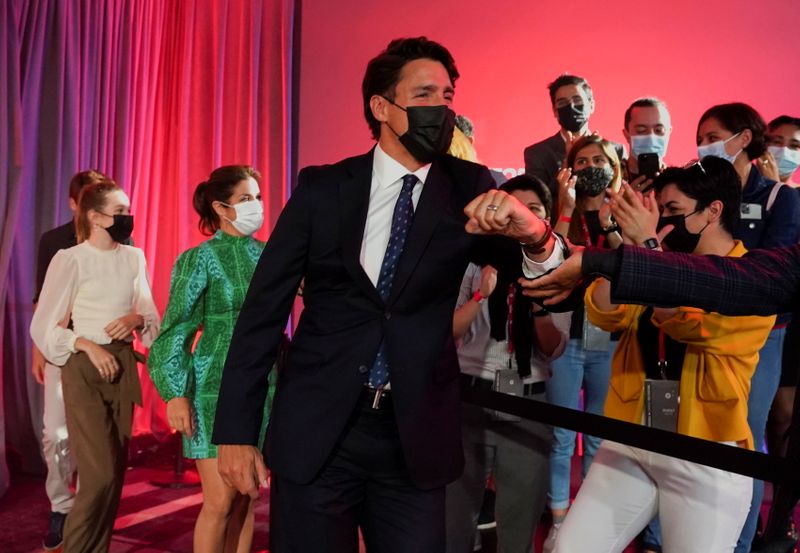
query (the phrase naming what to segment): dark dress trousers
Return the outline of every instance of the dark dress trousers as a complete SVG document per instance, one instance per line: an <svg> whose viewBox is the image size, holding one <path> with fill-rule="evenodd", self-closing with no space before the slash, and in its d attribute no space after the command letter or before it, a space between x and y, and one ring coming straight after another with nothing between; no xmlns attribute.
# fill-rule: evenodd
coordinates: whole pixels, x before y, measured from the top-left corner
<svg viewBox="0 0 800 553"><path fill-rule="evenodd" d="M233 335L221 383L213 440L216 444L256 444L267 387L267 367L271 367L300 281L304 276L304 308L289 350L285 369L279 374L266 441L266 461L275 475L296 485L311 482L328 460L355 409L382 338L386 344L390 368L392 401L399 440L408 473L417 489L435 489L459 477L463 467L460 420L459 369L452 332L452 318L462 276L469 261L482 263L502 258L519 262L519 247L514 241L496 237L478 237L466 233L463 207L477 195L495 186L486 167L445 156L433 162L422 191L387 303L383 302L361 265L359 258L368 206L373 162L371 152L327 166L305 168L299 174L297 187L285 207L259 261Z"/></svg>

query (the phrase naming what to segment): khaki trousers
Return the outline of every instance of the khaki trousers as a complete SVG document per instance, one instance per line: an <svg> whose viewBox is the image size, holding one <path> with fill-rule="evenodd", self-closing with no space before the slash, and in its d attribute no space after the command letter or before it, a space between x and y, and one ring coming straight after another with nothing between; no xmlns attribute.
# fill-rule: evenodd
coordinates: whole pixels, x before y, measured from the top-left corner
<svg viewBox="0 0 800 553"><path fill-rule="evenodd" d="M70 442L75 455L80 484L73 507L66 520L64 542L64 553L105 553L108 549L123 485L134 403L141 403L137 366L138 355L129 343L116 342L102 346L115 356L121 365L121 373L114 382L105 382L85 353L81 352L72 355L62 370L63 391Z"/></svg>

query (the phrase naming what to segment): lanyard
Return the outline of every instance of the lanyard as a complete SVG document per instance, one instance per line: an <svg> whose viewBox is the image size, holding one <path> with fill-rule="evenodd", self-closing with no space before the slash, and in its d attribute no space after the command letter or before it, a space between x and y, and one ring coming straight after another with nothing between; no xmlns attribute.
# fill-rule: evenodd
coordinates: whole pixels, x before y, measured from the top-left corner
<svg viewBox="0 0 800 553"><path fill-rule="evenodd" d="M589 246L593 246L587 223L584 215L581 215L581 221L585 244ZM597 247L602 248L605 240L605 236L601 234L598 237Z"/></svg>
<svg viewBox="0 0 800 553"><path fill-rule="evenodd" d="M668 364L666 358L665 338L665 334L663 330L659 328L658 345L658 366L661 376L662 380L667 380L666 370Z"/></svg>
<svg viewBox="0 0 800 553"><path fill-rule="evenodd" d="M514 354L514 347L512 335L513 333L513 307L516 289L514 283L510 283L509 285L507 297L508 312L507 319L507 336L508 350L509 354Z"/></svg>

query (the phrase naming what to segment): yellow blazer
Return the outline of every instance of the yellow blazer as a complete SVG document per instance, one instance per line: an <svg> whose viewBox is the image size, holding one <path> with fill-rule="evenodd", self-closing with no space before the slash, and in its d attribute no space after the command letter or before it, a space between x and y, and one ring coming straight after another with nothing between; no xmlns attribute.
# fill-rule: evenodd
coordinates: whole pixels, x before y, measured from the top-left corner
<svg viewBox="0 0 800 553"><path fill-rule="evenodd" d="M747 421L747 405L751 379L759 358L759 351L764 344L775 322L775 316L766 317L748 316L732 317L681 306L676 315L662 323L652 322L671 338L687 345L680 381L680 404L678 418L678 433L714 441L735 441L753 450L753 439ZM592 293L600 282L594 281L585 292L585 303L588 320L606 331L622 333L612 360L610 385L605 407L605 416L641 424L644 406L644 389L645 372L637 336L638 321L646 306L621 304L611 311L601 311L592 299ZM747 251L739 240L727 255L731 257L740 257Z"/></svg>

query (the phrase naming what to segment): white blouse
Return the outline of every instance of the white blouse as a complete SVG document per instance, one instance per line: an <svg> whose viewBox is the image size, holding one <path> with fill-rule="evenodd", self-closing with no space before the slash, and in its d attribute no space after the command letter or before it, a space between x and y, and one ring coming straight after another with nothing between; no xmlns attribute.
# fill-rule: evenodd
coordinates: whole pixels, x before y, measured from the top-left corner
<svg viewBox="0 0 800 553"><path fill-rule="evenodd" d="M145 322L143 330L137 334L144 345L149 346L158 334L160 321L147 277L144 253L138 248L122 245L110 250L97 249L87 241L73 247L58 251L49 264L42 290L30 327L30 332L34 342L47 360L58 367L64 365L71 354L76 352L75 341L82 337L98 344L110 344L113 340L103 329L111 322L132 312L141 315ZM67 328L71 319L73 329Z"/></svg>

